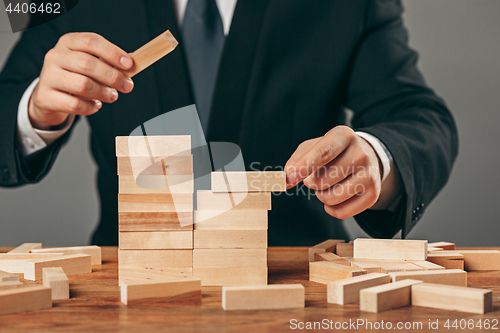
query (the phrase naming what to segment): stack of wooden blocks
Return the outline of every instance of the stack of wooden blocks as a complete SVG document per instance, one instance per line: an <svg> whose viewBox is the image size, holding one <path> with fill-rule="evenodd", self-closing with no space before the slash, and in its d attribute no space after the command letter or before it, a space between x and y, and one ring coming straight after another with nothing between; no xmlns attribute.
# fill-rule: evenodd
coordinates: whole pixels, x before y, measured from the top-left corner
<svg viewBox="0 0 500 333"><path fill-rule="evenodd" d="M116 137L116 149L119 183L118 205L119 219L119 282L152 279L187 277L192 276L193 256L193 161L191 151L191 136L130 136L132 137Z"/></svg>

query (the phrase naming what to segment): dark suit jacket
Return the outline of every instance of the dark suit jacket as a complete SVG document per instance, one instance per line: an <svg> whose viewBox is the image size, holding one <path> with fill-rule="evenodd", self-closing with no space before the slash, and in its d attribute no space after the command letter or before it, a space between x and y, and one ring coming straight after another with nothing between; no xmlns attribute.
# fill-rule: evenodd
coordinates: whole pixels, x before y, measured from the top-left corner
<svg viewBox="0 0 500 333"><path fill-rule="evenodd" d="M341 122L344 108L354 110L353 127L377 136L390 150L404 183L403 199L395 214L384 211L367 211L355 217L361 227L373 237L393 237L400 229L405 237L447 180L457 153L457 134L454 121L442 100L427 87L416 66L417 53L408 47L407 33L401 19L402 9L400 1L342 0L239 0L224 48L211 111L207 140L234 142L241 147L246 163L259 162L261 166L282 167L298 145L305 140L321 136ZM54 46L61 35L70 32L96 32L127 51L131 52L169 28L181 46L163 59L134 78L135 90L127 95L122 94L116 103L104 106L100 112L87 118L91 128L92 153L99 167L98 185L101 202L101 221L93 237L93 244L117 244L117 182L114 137L128 134L140 124L158 115L193 103L182 43L171 0L152 1L82 0L74 9L57 20L26 31L12 53L0 77L0 186L16 186L40 181L48 172L61 147L69 138L70 132L43 151L25 160L16 144L16 117L19 100L26 88L40 73L45 53ZM269 215L269 245L310 245L328 238L348 238L339 222L325 213L317 198L307 199L307 192L291 196L281 195L273 197L273 209Z"/></svg>

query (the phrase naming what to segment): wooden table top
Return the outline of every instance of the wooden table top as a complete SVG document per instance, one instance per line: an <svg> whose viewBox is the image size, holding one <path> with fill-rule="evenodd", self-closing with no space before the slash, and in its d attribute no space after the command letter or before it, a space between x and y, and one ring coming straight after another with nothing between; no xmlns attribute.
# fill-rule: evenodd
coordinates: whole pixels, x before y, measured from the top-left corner
<svg viewBox="0 0 500 333"><path fill-rule="evenodd" d="M94 266L92 274L69 277L71 299L55 301L52 309L0 316L0 332L27 330L40 332L47 331L83 331L87 332L102 331L175 331L180 332L201 331L270 332L290 331L295 327L298 331L302 324L317 322L324 325L323 330L330 324L333 330L341 325L346 328L354 329L357 322L359 331L370 331L370 324L373 329L385 330L389 324L395 330L399 322L408 325L421 325L420 331L428 331L429 322L435 323L438 319L439 329L434 331L453 331L474 324L475 329L465 328L470 331L486 331L500 328L500 271L468 272L468 286L493 289L494 311L483 315L416 307L407 307L376 314L360 312L358 303L343 306L326 303L326 286L308 281L308 247L271 247L268 254L269 284L300 283L305 286L307 307L300 309L238 311L224 311L221 306L221 287L203 287L202 302L183 302L128 306L120 303L120 292L117 282L117 247L103 247L103 266ZM443 327L449 318L450 329ZM0 248L0 252L7 252L11 248ZM454 320L458 319L455 325L458 329L452 327ZM485 322L489 322L489 329L485 329ZM476 325L480 322L482 326L481 330ZM35 282L25 281L31 285Z"/></svg>

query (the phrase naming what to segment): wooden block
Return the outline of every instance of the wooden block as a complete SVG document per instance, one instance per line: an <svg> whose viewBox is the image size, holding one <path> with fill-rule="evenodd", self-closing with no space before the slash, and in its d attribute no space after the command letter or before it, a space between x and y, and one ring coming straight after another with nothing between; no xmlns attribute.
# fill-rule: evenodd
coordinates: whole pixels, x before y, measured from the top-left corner
<svg viewBox="0 0 500 333"><path fill-rule="evenodd" d="M464 270L464 258L462 254L456 253L445 253L445 251L438 251L440 252L430 253L429 252L427 260L428 261L441 266L447 269L459 269Z"/></svg>
<svg viewBox="0 0 500 333"><path fill-rule="evenodd" d="M179 135L175 136L120 136L116 137L116 157L150 157L163 159L164 158L172 156L191 156L191 136L187 135Z"/></svg>
<svg viewBox="0 0 500 333"><path fill-rule="evenodd" d="M286 173L283 171L231 171L227 172L211 172L211 188L213 192L281 192L286 191Z"/></svg>
<svg viewBox="0 0 500 333"><path fill-rule="evenodd" d="M330 252L325 252L327 253L315 253L314 256L314 261L326 261L336 263L341 265L350 266L351 266L351 263L345 259L336 255L335 254Z"/></svg>
<svg viewBox="0 0 500 333"><path fill-rule="evenodd" d="M441 242L443 241L439 242L428 243L428 247L431 247L440 248L444 250L455 250L455 243L445 242Z"/></svg>
<svg viewBox="0 0 500 333"><path fill-rule="evenodd" d="M411 240L365 239L359 238L354 241L354 248L353 257L357 259L384 259L407 260L425 260L427 257L427 240Z"/></svg>
<svg viewBox="0 0 500 333"><path fill-rule="evenodd" d="M305 290L302 284L279 284L278 285L222 287L222 306L224 310L247 310L270 309L297 308L305 308Z"/></svg>
<svg viewBox="0 0 500 333"><path fill-rule="evenodd" d="M186 231L193 230L193 212L129 212L125 213L119 213L119 232L134 232L175 231L173 230Z"/></svg>
<svg viewBox="0 0 500 333"><path fill-rule="evenodd" d="M350 265L354 267L359 267L359 269L367 270L367 274L374 273L382 273L382 268L377 264L372 261L363 259L355 259L351 257L341 257L352 264Z"/></svg>
<svg viewBox="0 0 500 333"><path fill-rule="evenodd" d="M411 286L423 283L422 281L408 279L405 280L368 288L360 291L360 310L363 311L376 313L411 305Z"/></svg>
<svg viewBox="0 0 500 333"><path fill-rule="evenodd" d="M177 268L150 268L142 267L136 266L138 267L119 267L118 273L119 281L119 286L123 282L137 281L142 280L142 281L153 280L176 279L180 278L193 277L193 267Z"/></svg>
<svg viewBox="0 0 500 333"><path fill-rule="evenodd" d="M192 267L193 263L192 250L124 250L118 249L118 255L119 269L126 268L134 268L143 267L147 269L181 268Z"/></svg>
<svg viewBox="0 0 500 333"><path fill-rule="evenodd" d="M193 249L193 267L238 267L261 266L267 266L267 249Z"/></svg>
<svg viewBox="0 0 500 333"><path fill-rule="evenodd" d="M318 253L332 252L332 253L336 252L336 245L339 243L346 243L344 242L346 241L342 240L329 239L309 248L309 261L315 261L315 254Z"/></svg>
<svg viewBox="0 0 500 333"><path fill-rule="evenodd" d="M19 281L19 276L15 274L3 271L0 271L0 282L6 282L15 281Z"/></svg>
<svg viewBox="0 0 500 333"><path fill-rule="evenodd" d="M411 272L404 272L390 273L393 282L409 279L418 280L429 283L443 284L444 285L467 286L467 272L461 270L455 269L451 269L447 270L435 270L431 271Z"/></svg>
<svg viewBox="0 0 500 333"><path fill-rule="evenodd" d="M212 211L241 210L271 210L271 192L262 192L256 193L252 192L246 193L215 193L211 191L199 190L197 193L197 211L205 210Z"/></svg>
<svg viewBox="0 0 500 333"><path fill-rule="evenodd" d="M440 251L439 254L459 254L463 255L464 263L464 269L467 271L494 270L500 270L500 251L496 250L460 250L456 251Z"/></svg>
<svg viewBox="0 0 500 333"><path fill-rule="evenodd" d="M9 251L8 253L31 253L29 252L33 249L38 249L42 248L42 244L40 243L25 243Z"/></svg>
<svg viewBox="0 0 500 333"><path fill-rule="evenodd" d="M267 230L194 230L194 248L203 249L215 249L219 248L232 249L267 249Z"/></svg>
<svg viewBox="0 0 500 333"><path fill-rule="evenodd" d="M432 252L441 251L445 250L442 248L432 247L428 246L428 254Z"/></svg>
<svg viewBox="0 0 500 333"><path fill-rule="evenodd" d="M27 260L25 263L24 279L34 281L43 279L43 274L42 269L45 267L61 267L67 276L77 275L91 273L92 271L91 260L91 256L86 254L70 254L72 255L67 255L57 258L49 259Z"/></svg>
<svg viewBox="0 0 500 333"><path fill-rule="evenodd" d="M87 254L91 256L92 265L101 265L102 263L101 247L93 245L95 246L82 246L70 247L48 248L32 250L32 253L61 253L65 255L76 254Z"/></svg>
<svg viewBox="0 0 500 333"><path fill-rule="evenodd" d="M132 68L128 70L123 70L123 73L129 77L132 77L142 71L162 58L175 49L178 43L174 36L168 30L163 33L132 53L130 55L134 62Z"/></svg>
<svg viewBox="0 0 500 333"><path fill-rule="evenodd" d="M360 275L367 274L367 271L349 266L341 265L335 263L323 261L317 262L309 262L309 280L315 282L326 284L332 281L344 279Z"/></svg>
<svg viewBox="0 0 500 333"><path fill-rule="evenodd" d="M24 285L22 282L18 281L7 281L5 282L0 282L0 291L3 290L12 289L24 286Z"/></svg>
<svg viewBox="0 0 500 333"><path fill-rule="evenodd" d="M132 175L119 176L119 193L125 194L148 193L194 193L194 175L171 175L167 176L163 175L140 175L136 177Z"/></svg>
<svg viewBox="0 0 500 333"><path fill-rule="evenodd" d="M4 290L0 291L0 315L3 315L51 308L52 306L51 289L44 286L37 285L35 286L30 286L19 288Z"/></svg>
<svg viewBox="0 0 500 333"><path fill-rule="evenodd" d="M119 232L119 248L122 250L148 250L189 249L193 248L193 231L168 231L166 232Z"/></svg>
<svg viewBox="0 0 500 333"><path fill-rule="evenodd" d="M383 284L390 283L390 277L388 274L374 273L370 274L362 275L350 278L329 282L327 285L327 302L330 303L342 305L359 302L359 290Z"/></svg>
<svg viewBox="0 0 500 333"><path fill-rule="evenodd" d="M336 245L336 254L341 257L353 257L353 244L351 243L346 244L342 243L340 243Z"/></svg>
<svg viewBox="0 0 500 333"><path fill-rule="evenodd" d="M423 271L423 268L402 260L393 260L371 259L359 259L346 257L345 259L349 261L353 264L363 268L370 272L375 273L390 273L394 272L415 271Z"/></svg>
<svg viewBox="0 0 500 333"><path fill-rule="evenodd" d="M131 212L189 212L193 211L193 195L189 193L177 193L173 194L155 193L149 194L118 194L118 213Z"/></svg>
<svg viewBox="0 0 500 333"><path fill-rule="evenodd" d="M422 268L424 271L433 270L442 270L446 269L444 267L433 263L429 261L410 261L410 263L411 263Z"/></svg>
<svg viewBox="0 0 500 333"><path fill-rule="evenodd" d="M482 314L493 311L492 300L492 291L484 289L460 287L456 286L444 286L439 284L424 283L412 285L412 305L447 310L453 310L471 313Z"/></svg>
<svg viewBox="0 0 500 333"><path fill-rule="evenodd" d="M66 275L61 267L46 267L42 269L43 279L43 285L52 289L51 296L53 300L69 299L69 281Z"/></svg>
<svg viewBox="0 0 500 333"><path fill-rule="evenodd" d="M127 175L193 175L193 155L187 155L185 156L151 157L117 157L117 172L118 176Z"/></svg>
<svg viewBox="0 0 500 333"><path fill-rule="evenodd" d="M139 302L144 302L149 303L168 300L196 300L201 301L201 297L202 293L201 288L201 279L191 277L187 278L164 280L134 281L126 282L121 282L121 303L128 304Z"/></svg>
<svg viewBox="0 0 500 333"><path fill-rule="evenodd" d="M252 267L193 267L193 276L200 278L203 286L231 286L254 285L267 285L268 281L268 268L264 266L256 266Z"/></svg>
<svg viewBox="0 0 500 333"><path fill-rule="evenodd" d="M53 258L59 258L64 254L60 253L41 254L37 253L21 254L2 253L0 256L0 270L10 273L24 273L25 265L26 260L40 259Z"/></svg>
<svg viewBox="0 0 500 333"><path fill-rule="evenodd" d="M268 230L268 210L239 210L217 211L206 211L194 211L194 229L197 230Z"/></svg>

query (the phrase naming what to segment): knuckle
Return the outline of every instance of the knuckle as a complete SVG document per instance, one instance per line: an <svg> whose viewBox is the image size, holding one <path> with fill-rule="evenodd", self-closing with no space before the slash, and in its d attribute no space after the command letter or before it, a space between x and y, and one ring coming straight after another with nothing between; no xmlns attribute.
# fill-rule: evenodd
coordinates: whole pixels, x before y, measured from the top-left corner
<svg viewBox="0 0 500 333"><path fill-rule="evenodd" d="M113 69L109 75L109 78L111 86L116 87L120 84L123 79L122 74L118 71Z"/></svg>
<svg viewBox="0 0 500 333"><path fill-rule="evenodd" d="M78 59L78 64L81 70L86 73L91 71L92 67L93 69L95 65L95 58L87 56L81 56L79 60Z"/></svg>
<svg viewBox="0 0 500 333"><path fill-rule="evenodd" d="M64 45L68 43L67 42L71 39L72 35L75 35L72 33L68 33L63 35L59 38L58 42L59 46L60 44Z"/></svg>
<svg viewBox="0 0 500 333"><path fill-rule="evenodd" d="M98 38L96 34L92 33L87 33L82 36L82 44L87 48L93 48L98 42Z"/></svg>
<svg viewBox="0 0 500 333"><path fill-rule="evenodd" d="M83 104L83 103L80 99L76 98L72 98L68 106L68 110L73 113L77 113L81 111Z"/></svg>
<svg viewBox="0 0 500 333"><path fill-rule="evenodd" d="M92 88L92 84L91 80L85 77L86 78L82 78L75 81L75 85L77 92L81 93L85 93L91 90Z"/></svg>
<svg viewBox="0 0 500 333"><path fill-rule="evenodd" d="M320 157L320 159L324 161L327 160L329 161L331 159L332 153L332 148L328 145L324 145L326 146L315 146L314 149L316 155Z"/></svg>

